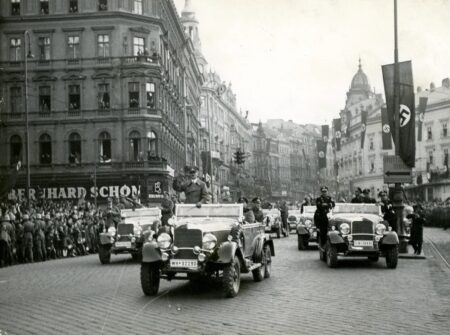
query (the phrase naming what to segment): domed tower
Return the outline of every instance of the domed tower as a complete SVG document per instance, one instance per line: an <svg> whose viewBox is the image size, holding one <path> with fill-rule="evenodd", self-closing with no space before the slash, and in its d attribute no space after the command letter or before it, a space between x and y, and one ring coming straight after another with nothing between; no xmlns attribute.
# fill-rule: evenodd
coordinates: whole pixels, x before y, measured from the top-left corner
<svg viewBox="0 0 450 335"><path fill-rule="evenodd" d="M347 93L347 100L346 105L347 107L366 99L367 99L373 96L373 92L371 90L369 82L367 75L363 72L361 63L361 59L359 59L358 71L353 77L349 91Z"/></svg>
<svg viewBox="0 0 450 335"><path fill-rule="evenodd" d="M188 37L192 40L195 50L197 61L199 65L202 72L204 72L207 62L202 52L201 47L201 42L198 29L199 22L196 17L195 12L192 6L192 0L185 0L185 4L184 8L181 13L181 17L180 20L184 27L185 32Z"/></svg>

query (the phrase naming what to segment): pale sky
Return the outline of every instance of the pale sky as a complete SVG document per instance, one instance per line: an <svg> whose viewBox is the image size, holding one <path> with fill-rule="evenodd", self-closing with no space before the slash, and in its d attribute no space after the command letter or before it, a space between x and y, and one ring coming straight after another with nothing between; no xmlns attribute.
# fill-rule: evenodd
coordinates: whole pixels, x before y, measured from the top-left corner
<svg viewBox="0 0 450 335"><path fill-rule="evenodd" d="M370 85L384 95L382 80L381 65L394 62L393 0L191 0L198 21L203 53L211 66L226 82L231 82L238 101L238 108L250 111L249 118L252 122L264 121L271 118L281 118L299 123L330 123L344 106L347 92L352 79L358 68L358 58L361 57L363 70L369 78ZM427 89L432 81L439 87L443 78L450 77L450 0L398 0L399 24L399 61L412 60L415 85ZM174 0L179 12L184 8L185 0Z"/></svg>

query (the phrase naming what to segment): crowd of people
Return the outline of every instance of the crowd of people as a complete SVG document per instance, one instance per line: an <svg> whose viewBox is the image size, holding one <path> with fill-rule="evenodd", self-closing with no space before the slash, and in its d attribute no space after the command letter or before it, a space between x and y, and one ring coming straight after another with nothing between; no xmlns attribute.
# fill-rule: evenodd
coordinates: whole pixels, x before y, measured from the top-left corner
<svg viewBox="0 0 450 335"><path fill-rule="evenodd" d="M116 225L120 220L120 209L125 206L118 198L109 199L106 208L101 209L87 201L77 201L76 203L68 201L54 201L42 199L28 203L24 201L6 201L0 202L0 267L21 263L28 263L45 261L59 258L81 256L97 252L99 234L111 225Z"/></svg>

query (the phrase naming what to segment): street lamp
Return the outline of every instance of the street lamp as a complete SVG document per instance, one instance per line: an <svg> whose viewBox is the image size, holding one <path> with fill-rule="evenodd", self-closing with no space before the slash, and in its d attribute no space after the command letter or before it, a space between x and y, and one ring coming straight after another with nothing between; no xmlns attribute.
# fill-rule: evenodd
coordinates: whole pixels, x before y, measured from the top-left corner
<svg viewBox="0 0 450 335"><path fill-rule="evenodd" d="M31 52L30 43L31 45L29 31L26 30L24 33L24 43L25 57L24 61L25 69L25 132L26 144L25 148L26 164L26 173L27 177L26 184L26 196L29 207L30 201L29 197L30 181L30 172L29 149L29 134L28 111L28 61L27 63L28 58L35 58Z"/></svg>

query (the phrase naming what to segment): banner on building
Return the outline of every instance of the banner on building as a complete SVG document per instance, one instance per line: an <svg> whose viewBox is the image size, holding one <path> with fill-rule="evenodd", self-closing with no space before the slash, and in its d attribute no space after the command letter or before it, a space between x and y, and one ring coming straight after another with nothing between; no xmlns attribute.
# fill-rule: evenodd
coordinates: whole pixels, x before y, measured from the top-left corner
<svg viewBox="0 0 450 335"><path fill-rule="evenodd" d="M328 144L329 134L329 125L322 125L322 140L324 143L326 148L327 142Z"/></svg>
<svg viewBox="0 0 450 335"><path fill-rule="evenodd" d="M362 110L361 113L361 149L365 148L364 147L365 137L366 133L367 121L367 117L368 113L366 110Z"/></svg>
<svg viewBox="0 0 450 335"><path fill-rule="evenodd" d="M382 107L381 110L382 130L382 149L384 150L388 150L392 149L391 125L389 121L388 115L386 107Z"/></svg>
<svg viewBox="0 0 450 335"><path fill-rule="evenodd" d="M415 104L413 80L412 69L412 65L411 61L407 61L398 63L399 69L399 106L398 111L395 111L394 82L394 64L384 65L382 67L383 78L388 116L391 124L395 114L398 113L400 124L399 139L399 143L395 143L396 131L395 127L391 127L391 133L394 140L394 144L399 146L399 154L405 164L411 167L415 166L415 148L416 143L415 136Z"/></svg>
<svg viewBox="0 0 450 335"><path fill-rule="evenodd" d="M350 110L347 110L345 115L346 119L346 128L345 135L347 138L350 137L350 133L351 121L352 115Z"/></svg>
<svg viewBox="0 0 450 335"><path fill-rule="evenodd" d="M326 168L326 142L325 142L322 140L317 140L317 144L318 162L318 167L319 169L324 168Z"/></svg>
<svg viewBox="0 0 450 335"><path fill-rule="evenodd" d="M333 120L334 135L334 139L336 151L340 151L341 149L341 139L342 135L341 128L341 119L339 118Z"/></svg>
<svg viewBox="0 0 450 335"><path fill-rule="evenodd" d="M428 97L420 97L419 102L418 110L419 114L418 123L418 139L417 139L419 142L422 141L422 127L424 119L426 109L427 105Z"/></svg>

